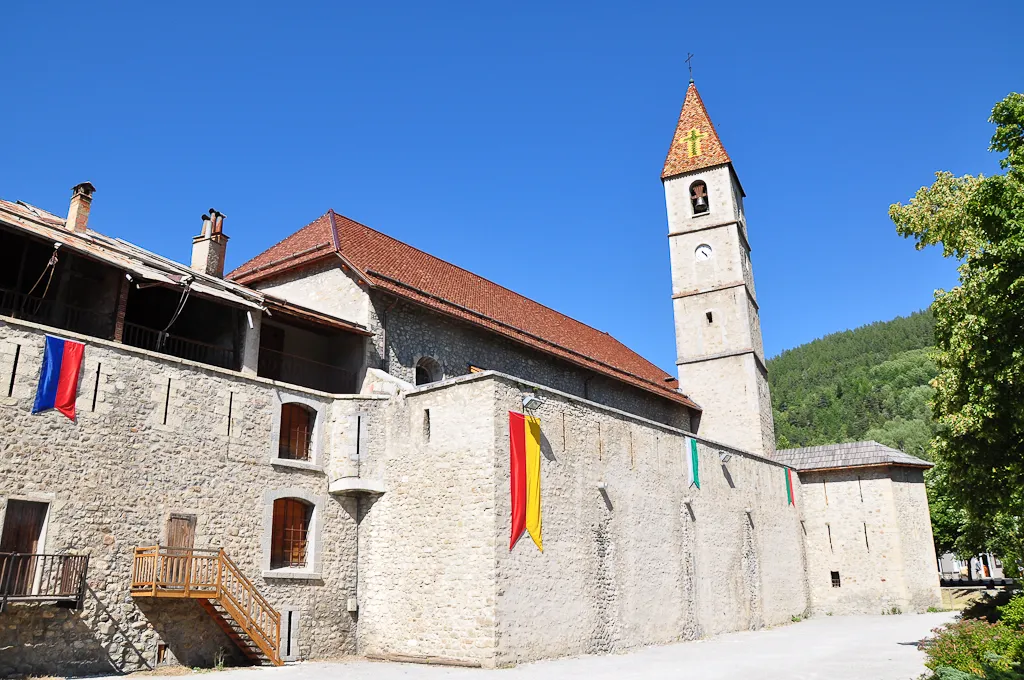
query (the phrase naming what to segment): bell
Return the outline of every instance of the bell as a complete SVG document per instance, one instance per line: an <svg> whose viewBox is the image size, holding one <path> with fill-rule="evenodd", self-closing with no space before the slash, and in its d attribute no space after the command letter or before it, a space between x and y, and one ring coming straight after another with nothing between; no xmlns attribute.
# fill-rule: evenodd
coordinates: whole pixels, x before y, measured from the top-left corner
<svg viewBox="0 0 1024 680"><path fill-rule="evenodd" d="M694 206L695 212L700 213L707 211L708 205L706 199L703 195L699 195L696 199Z"/></svg>

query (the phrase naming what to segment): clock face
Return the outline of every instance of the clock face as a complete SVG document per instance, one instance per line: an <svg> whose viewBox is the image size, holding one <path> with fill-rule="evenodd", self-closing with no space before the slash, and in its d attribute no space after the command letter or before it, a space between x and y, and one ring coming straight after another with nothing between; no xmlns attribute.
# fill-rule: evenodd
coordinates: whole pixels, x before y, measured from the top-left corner
<svg viewBox="0 0 1024 680"><path fill-rule="evenodd" d="M706 244L702 244L696 248L695 253L695 258L698 262L702 261L706 261L710 259L712 255L712 250L711 246Z"/></svg>

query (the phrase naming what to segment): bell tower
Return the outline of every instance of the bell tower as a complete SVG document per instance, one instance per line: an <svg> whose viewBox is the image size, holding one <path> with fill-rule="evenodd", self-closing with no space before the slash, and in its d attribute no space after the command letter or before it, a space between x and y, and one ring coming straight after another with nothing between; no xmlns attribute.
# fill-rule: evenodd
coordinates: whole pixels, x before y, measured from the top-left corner
<svg viewBox="0 0 1024 680"><path fill-rule="evenodd" d="M744 450L772 457L775 451L773 418L743 204L744 192L727 153L691 79L662 175L667 205L678 372L680 385L703 409L698 431L700 435Z"/></svg>

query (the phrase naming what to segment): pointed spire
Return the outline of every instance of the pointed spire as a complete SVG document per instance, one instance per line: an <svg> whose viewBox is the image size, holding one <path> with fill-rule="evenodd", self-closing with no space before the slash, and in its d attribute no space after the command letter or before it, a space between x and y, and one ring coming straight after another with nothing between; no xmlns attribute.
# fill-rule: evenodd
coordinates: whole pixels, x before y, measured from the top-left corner
<svg viewBox="0 0 1024 680"><path fill-rule="evenodd" d="M722 144L701 100L694 83L691 78L675 133L663 168L662 179L697 170L732 162Z"/></svg>

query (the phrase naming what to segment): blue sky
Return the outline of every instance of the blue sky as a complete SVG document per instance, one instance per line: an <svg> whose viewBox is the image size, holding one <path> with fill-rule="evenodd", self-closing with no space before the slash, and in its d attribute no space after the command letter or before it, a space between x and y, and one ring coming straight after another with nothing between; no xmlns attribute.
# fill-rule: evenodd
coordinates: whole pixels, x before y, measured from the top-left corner
<svg viewBox="0 0 1024 680"><path fill-rule="evenodd" d="M72 184L89 179L98 187L91 226L185 262L203 211L213 206L228 215L229 267L239 264L328 210L338 211L609 332L674 374L675 362L664 198L659 176L688 80L684 59L692 51L696 84L743 183L766 350L770 355L826 334L927 307L935 289L955 284L955 264L898 237L886 215L889 203L907 198L940 168L960 174L998 171L997 159L987 152L990 107L1009 92L1024 90L1024 47L1012 27L1024 25L1024 4L1007 0L965 5L961 2L809 3L319 3L134 3L14 3L4 8L5 36L0 48L6 95L0 111L0 198L23 200L64 215Z"/></svg>

